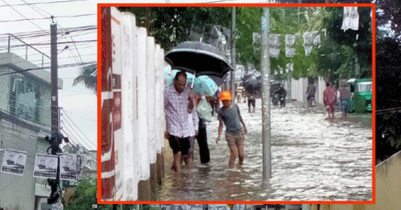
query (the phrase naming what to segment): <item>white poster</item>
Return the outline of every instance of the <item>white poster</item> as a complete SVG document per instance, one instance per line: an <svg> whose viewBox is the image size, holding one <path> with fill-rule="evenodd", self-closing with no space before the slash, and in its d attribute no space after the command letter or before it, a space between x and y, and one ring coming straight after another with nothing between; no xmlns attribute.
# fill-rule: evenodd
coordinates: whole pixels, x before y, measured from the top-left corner
<svg viewBox="0 0 401 210"><path fill-rule="evenodd" d="M254 49L255 53L259 51L260 51L261 47L261 34L259 33L255 33L254 31L253 36L253 40L252 44L254 45Z"/></svg>
<svg viewBox="0 0 401 210"><path fill-rule="evenodd" d="M286 34L285 38L286 44L286 57L294 57L295 55L295 42L296 38L295 35Z"/></svg>
<svg viewBox="0 0 401 210"><path fill-rule="evenodd" d="M279 34L270 34L269 37L269 51L270 57L273 57L278 58L280 53L280 45Z"/></svg>
<svg viewBox="0 0 401 210"><path fill-rule="evenodd" d="M345 31L349 29L354 30L358 30L359 28L359 19L358 8L356 7L344 7L343 20L342 26L341 29Z"/></svg>
<svg viewBox="0 0 401 210"><path fill-rule="evenodd" d="M37 153L35 159L34 172L33 176L37 178L47 178L56 179L57 168L58 164L58 156L56 155L41 154Z"/></svg>
<svg viewBox="0 0 401 210"><path fill-rule="evenodd" d="M78 180L82 177L83 171L84 168L87 160L87 157L84 155L82 155L78 154L77 157L77 178Z"/></svg>
<svg viewBox="0 0 401 210"><path fill-rule="evenodd" d="M313 44L313 45L318 47L319 49L321 45L321 36L317 31L314 33Z"/></svg>
<svg viewBox="0 0 401 210"><path fill-rule="evenodd" d="M305 55L308 56L309 56L312 50L313 40L314 39L313 34L312 32L305 32L303 35L304 43Z"/></svg>
<svg viewBox="0 0 401 210"><path fill-rule="evenodd" d="M23 176L23 174L27 157L27 152L8 149L5 149L2 166L1 171L1 172L20 176Z"/></svg>
<svg viewBox="0 0 401 210"><path fill-rule="evenodd" d="M77 155L75 154L64 154L60 156L60 179L65 180L77 180Z"/></svg>

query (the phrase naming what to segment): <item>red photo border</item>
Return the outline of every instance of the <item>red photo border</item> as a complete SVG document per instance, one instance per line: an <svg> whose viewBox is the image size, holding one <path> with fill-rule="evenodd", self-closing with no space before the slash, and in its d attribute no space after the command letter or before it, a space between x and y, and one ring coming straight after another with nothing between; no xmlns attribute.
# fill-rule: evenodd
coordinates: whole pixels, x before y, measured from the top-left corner
<svg viewBox="0 0 401 210"><path fill-rule="evenodd" d="M98 69L101 69L101 45L102 41L101 32L101 8L104 7L182 7L346 7L372 7L372 81L373 85L372 106L372 184L372 201L102 201L101 196L101 118L101 71L98 71L98 105L97 103L98 123L97 125L98 129L98 140L97 144L98 154L97 153L98 160L97 177L98 175L97 188L97 200L98 204L376 204L376 198L375 194L376 186L376 174L375 167L376 163L375 159L376 121L375 115L376 107L376 77L375 73L376 67L376 41L375 37L376 31L376 4L315 4L275 4L263 3L265 4L232 3L228 4L188 3L173 4L123 3L100 3L97 5L98 19L98 55Z"/></svg>

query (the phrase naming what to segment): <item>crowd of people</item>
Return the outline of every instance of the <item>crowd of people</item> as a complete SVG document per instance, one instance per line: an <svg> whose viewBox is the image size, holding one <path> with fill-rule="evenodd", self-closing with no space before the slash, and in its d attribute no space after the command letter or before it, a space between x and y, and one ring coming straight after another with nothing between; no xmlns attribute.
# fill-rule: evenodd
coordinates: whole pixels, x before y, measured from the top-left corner
<svg viewBox="0 0 401 210"><path fill-rule="evenodd" d="M174 160L171 169L180 173L182 164L191 165L193 160L193 153L196 138L199 146L200 162L204 165L210 161L210 155L207 141L206 124L205 120L198 116L196 108L203 96L197 95L186 86L187 78L186 73L181 71L177 73L174 79L173 84L165 89L164 100L164 105L166 121L166 126L165 137L168 141L174 155ZM207 99L212 107L212 114L217 113L219 121L219 132L216 144L220 141L223 125L226 125L226 139L231 153L230 157L229 166L233 168L236 157L239 156L239 164L242 164L244 159L244 151L243 147L244 141L244 136L247 132L245 124L240 114L239 108L237 104L232 104L232 97L230 91L225 91L215 94L220 96L218 100L216 96L208 96ZM219 108L219 101L223 102L223 106Z"/></svg>
<svg viewBox="0 0 401 210"><path fill-rule="evenodd" d="M181 71L176 74L172 85L165 88L164 100L166 123L166 127L165 138L168 139L170 146L174 154L174 160L171 169L177 172L180 172L182 164L191 165L193 161L193 156L195 140L197 141L199 146L200 162L203 164L209 163L210 159L209 147L207 142L206 120L199 116L197 112L197 107L202 99L206 99L212 108L212 115L217 112L217 118L219 121L217 143L221 140L222 131L224 126L226 127L225 136L230 152L229 167L233 167L236 159L238 157L240 166L244 160L244 141L247 130L245 123L241 115L240 109L237 103L248 101L248 113L255 113L256 98L258 94L256 92L250 93L246 91L240 85L236 90L236 94L237 104L233 102L230 91L217 92L212 96L202 96L191 91L187 85L187 76L185 72ZM335 104L339 101L344 118L346 116L348 104L351 96L350 90L346 83L342 82L337 89L330 82L326 82L326 88L323 93L323 102L327 110L329 119L334 117ZM286 91L283 84L279 88L272 91L274 95L272 103L274 104L275 97L280 101L280 108L285 107L286 95ZM307 95L308 106L316 106L315 102L316 86L312 83L308 85L305 95ZM223 104L220 108L220 102Z"/></svg>

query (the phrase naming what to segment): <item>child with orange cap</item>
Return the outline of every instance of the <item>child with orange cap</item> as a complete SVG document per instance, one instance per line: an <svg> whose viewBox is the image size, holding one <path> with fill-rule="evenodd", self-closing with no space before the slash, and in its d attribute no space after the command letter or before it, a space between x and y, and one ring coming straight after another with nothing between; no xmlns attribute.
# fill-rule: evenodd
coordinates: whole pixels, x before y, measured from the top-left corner
<svg viewBox="0 0 401 210"><path fill-rule="evenodd" d="M235 162L236 157L238 151L239 164L242 165L244 158L244 136L247 132L245 124L240 113L240 110L237 104L233 104L231 94L229 91L223 91L220 96L220 101L222 101L223 105L217 112L219 121L218 136L216 142L220 141L220 137L222 132L223 126L223 122L226 127L226 139L230 150L230 154L229 167L233 167Z"/></svg>

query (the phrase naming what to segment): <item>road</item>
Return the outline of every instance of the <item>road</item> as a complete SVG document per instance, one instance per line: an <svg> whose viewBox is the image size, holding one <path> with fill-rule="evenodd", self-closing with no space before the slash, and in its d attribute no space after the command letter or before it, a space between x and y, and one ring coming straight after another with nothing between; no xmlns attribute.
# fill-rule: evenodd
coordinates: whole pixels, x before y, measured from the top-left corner
<svg viewBox="0 0 401 210"><path fill-rule="evenodd" d="M357 115L352 115L346 119L341 119L341 113L336 113L337 118L333 121L327 120L327 114L322 107L305 108L301 103L290 103L283 109L271 108L272 138L272 178L268 181L262 181L262 151L261 100L256 100L256 113L248 113L246 103L239 104L242 115L248 129L248 133L245 137L245 161L242 167L237 165L232 169L228 168L229 151L224 135L218 146L215 142L217 135L218 124L217 117L207 125L208 139L211 156L211 163L204 165L200 164L197 145L195 146L194 165L190 168L184 166L182 172L178 177L172 170L166 170L166 177L159 190L158 200L169 201L200 200L215 201L272 201L366 201L372 199L372 139L371 114ZM166 143L166 169L170 168L172 161L171 149Z"/></svg>

